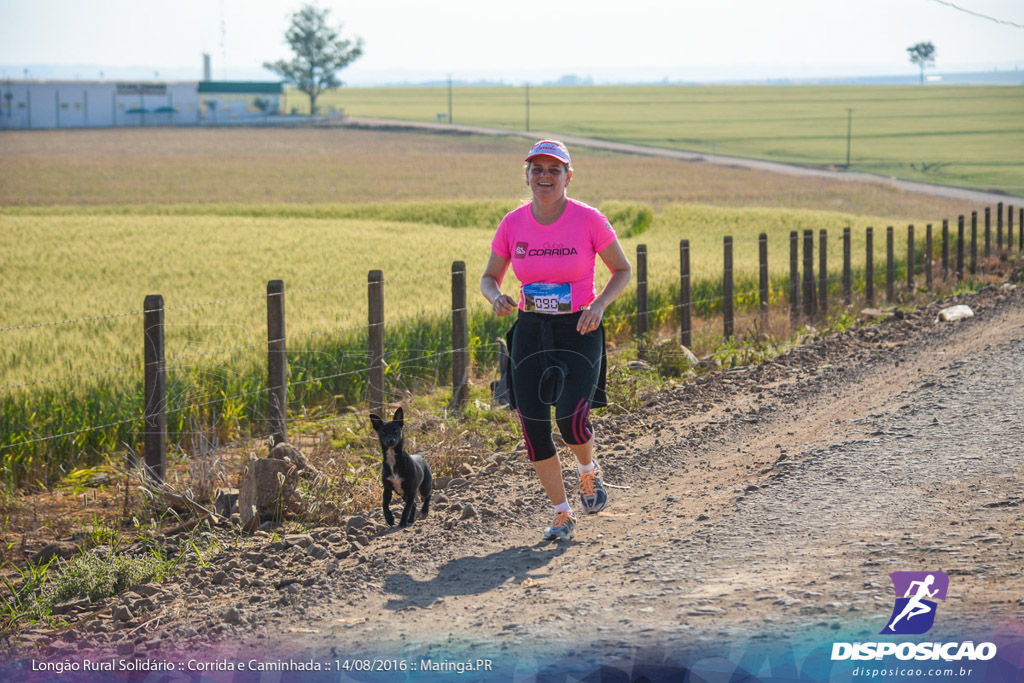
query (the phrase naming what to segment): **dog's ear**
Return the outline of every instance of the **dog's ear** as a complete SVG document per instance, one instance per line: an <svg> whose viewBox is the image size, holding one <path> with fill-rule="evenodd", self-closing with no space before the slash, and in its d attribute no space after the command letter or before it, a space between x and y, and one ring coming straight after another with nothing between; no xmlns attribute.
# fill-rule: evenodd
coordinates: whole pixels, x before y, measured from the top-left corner
<svg viewBox="0 0 1024 683"><path fill-rule="evenodd" d="M400 427L404 427L404 416L402 407L398 407L392 419L393 421L398 423Z"/></svg>
<svg viewBox="0 0 1024 683"><path fill-rule="evenodd" d="M384 422L380 416L371 413L369 416L370 420L375 431L379 431L382 426Z"/></svg>

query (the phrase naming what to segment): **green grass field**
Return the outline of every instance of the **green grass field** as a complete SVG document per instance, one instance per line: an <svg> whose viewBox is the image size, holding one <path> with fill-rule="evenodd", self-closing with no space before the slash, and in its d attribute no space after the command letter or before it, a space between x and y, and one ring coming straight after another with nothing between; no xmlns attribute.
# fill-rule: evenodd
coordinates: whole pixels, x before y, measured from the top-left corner
<svg viewBox="0 0 1024 683"><path fill-rule="evenodd" d="M993 190L1024 197L1024 87L922 86L638 86L534 87L530 89L530 129L560 135L579 135L649 145L815 166L842 166L847 162L847 109L853 109L851 156L851 170L934 183ZM320 107L341 109L348 114L435 122L438 113L447 113L447 88L347 88L321 96ZM524 87L458 87L453 89L453 119L455 123L526 130ZM301 93L289 91L288 107L309 108Z"/></svg>

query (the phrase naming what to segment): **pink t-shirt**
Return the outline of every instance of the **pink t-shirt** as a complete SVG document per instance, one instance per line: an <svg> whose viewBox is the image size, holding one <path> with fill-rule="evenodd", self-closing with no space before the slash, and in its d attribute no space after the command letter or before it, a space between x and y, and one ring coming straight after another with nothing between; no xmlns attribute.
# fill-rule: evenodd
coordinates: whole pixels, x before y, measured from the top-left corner
<svg viewBox="0 0 1024 683"><path fill-rule="evenodd" d="M539 224L533 216L530 203L507 214L502 221L492 242L492 251L502 257L511 260L513 271L521 284L519 308L526 311L527 298L522 291L535 282L571 286L571 312L580 311L596 297L595 282L595 263L597 254L616 240L616 234L607 218L595 208L569 198L565 210L555 223L548 225Z"/></svg>

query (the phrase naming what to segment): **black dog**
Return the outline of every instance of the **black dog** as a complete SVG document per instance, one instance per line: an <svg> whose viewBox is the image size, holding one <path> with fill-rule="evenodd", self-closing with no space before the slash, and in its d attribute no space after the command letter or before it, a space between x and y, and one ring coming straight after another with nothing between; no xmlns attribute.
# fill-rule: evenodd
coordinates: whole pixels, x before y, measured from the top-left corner
<svg viewBox="0 0 1024 683"><path fill-rule="evenodd" d="M403 427L404 423L403 409L398 407L391 422L386 422L376 414L369 415L372 424L377 433L383 453L382 479L383 487L383 513L389 526L394 526L394 519L390 509L390 504L393 492L404 499L405 505L399 525L401 529L413 524L416 516L415 501L417 490L423 499L422 516L428 515L430 499L432 491L432 476L429 466L421 456L406 453L404 449Z"/></svg>

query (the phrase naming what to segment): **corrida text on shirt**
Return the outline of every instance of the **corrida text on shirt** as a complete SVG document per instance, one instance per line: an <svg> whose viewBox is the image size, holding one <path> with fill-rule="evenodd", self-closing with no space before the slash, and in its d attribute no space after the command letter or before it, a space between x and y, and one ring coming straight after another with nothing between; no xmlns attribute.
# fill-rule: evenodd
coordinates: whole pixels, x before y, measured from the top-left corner
<svg viewBox="0 0 1024 683"><path fill-rule="evenodd" d="M542 225L534 217L529 203L508 213L503 219L492 241L492 250L501 257L510 259L513 271L524 288L533 283L568 284L571 289L571 312L582 310L596 297L595 280L596 255L615 241L616 233L607 218L596 209L574 199L567 199L567 205L559 219L550 225ZM519 308L524 311L527 299L521 290Z"/></svg>

